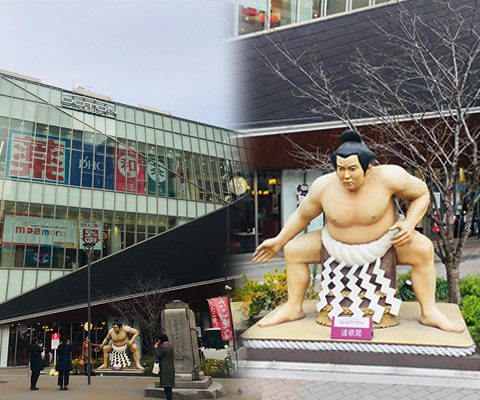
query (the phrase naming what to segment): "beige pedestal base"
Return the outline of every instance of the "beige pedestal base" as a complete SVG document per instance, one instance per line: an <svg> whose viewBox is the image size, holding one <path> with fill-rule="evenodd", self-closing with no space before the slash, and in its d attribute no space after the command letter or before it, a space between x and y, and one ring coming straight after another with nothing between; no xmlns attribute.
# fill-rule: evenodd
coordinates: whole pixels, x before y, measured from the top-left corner
<svg viewBox="0 0 480 400"><path fill-rule="evenodd" d="M244 346L248 349L247 356L250 359L324 362L378 365L433 367L440 368L480 369L480 359L475 353L475 345L467 329L461 333L446 332L436 328L426 326L419 324L420 310L418 303L402 303L397 326L374 330L372 341L331 340L330 335L331 328L319 325L316 321L318 314L316 307L317 300L310 300L304 302L305 318L300 320L263 328L256 324L242 334ZM459 307L453 304L438 304L439 309L454 322L465 325ZM475 358L469 365L465 360Z"/></svg>

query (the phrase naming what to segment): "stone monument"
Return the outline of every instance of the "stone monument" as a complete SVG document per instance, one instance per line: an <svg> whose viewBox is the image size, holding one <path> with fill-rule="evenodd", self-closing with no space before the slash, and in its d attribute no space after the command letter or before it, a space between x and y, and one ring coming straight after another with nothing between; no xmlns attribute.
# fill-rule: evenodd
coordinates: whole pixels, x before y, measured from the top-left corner
<svg viewBox="0 0 480 400"><path fill-rule="evenodd" d="M174 349L175 375L175 386L173 389L174 397L184 399L216 399L227 394L221 384L212 381L211 377L204 375L200 368L200 355L198 346L197 333L195 326L195 316L192 310L190 310L188 304L176 300L166 305L162 313L162 325L164 333L169 337L170 343ZM148 385L145 391L145 396L149 397L166 398L163 389L159 387L159 381L154 384Z"/></svg>

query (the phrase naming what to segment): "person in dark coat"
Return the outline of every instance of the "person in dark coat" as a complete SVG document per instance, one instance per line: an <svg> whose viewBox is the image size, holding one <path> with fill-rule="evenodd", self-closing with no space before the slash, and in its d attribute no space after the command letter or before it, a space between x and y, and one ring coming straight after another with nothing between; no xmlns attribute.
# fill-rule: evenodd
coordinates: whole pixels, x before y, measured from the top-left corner
<svg viewBox="0 0 480 400"><path fill-rule="evenodd" d="M39 338L35 337L33 341L29 346L29 355L31 374L31 383L30 390L39 390L36 386L40 373L40 371L44 369L44 362L42 356L42 354L45 350Z"/></svg>
<svg viewBox="0 0 480 400"><path fill-rule="evenodd" d="M58 378L58 385L60 386L60 390L68 390L69 378L69 372L73 370L72 366L70 353L73 352L69 341L63 336L60 341L59 345L57 349L58 358L56 366L56 370L59 373Z"/></svg>
<svg viewBox="0 0 480 400"><path fill-rule="evenodd" d="M163 334L159 334L157 338L157 342L155 345L156 351L156 355L155 362L159 363L160 367L159 378L160 376L160 387L164 388L165 394L167 400L172 400L172 387L175 386L174 352L173 347L169 344L167 335Z"/></svg>

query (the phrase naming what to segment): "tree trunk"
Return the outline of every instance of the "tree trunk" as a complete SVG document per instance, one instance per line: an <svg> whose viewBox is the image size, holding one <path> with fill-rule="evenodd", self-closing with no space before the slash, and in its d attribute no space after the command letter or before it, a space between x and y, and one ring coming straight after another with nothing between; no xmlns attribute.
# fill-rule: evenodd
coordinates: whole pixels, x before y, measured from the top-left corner
<svg viewBox="0 0 480 400"><path fill-rule="evenodd" d="M446 272L449 292L449 303L460 304L461 300L459 282L459 269L460 259L455 259L450 262L445 263Z"/></svg>

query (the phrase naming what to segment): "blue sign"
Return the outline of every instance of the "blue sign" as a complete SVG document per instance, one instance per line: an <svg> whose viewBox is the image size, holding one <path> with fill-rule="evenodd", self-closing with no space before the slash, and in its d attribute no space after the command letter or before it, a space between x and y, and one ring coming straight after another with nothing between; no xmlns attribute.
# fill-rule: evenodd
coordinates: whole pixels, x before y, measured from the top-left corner
<svg viewBox="0 0 480 400"><path fill-rule="evenodd" d="M114 190L114 168L113 147L107 147L103 144L99 145L95 145L84 143L82 154L82 143L79 141L72 141L70 180L70 185L102 189Z"/></svg>

